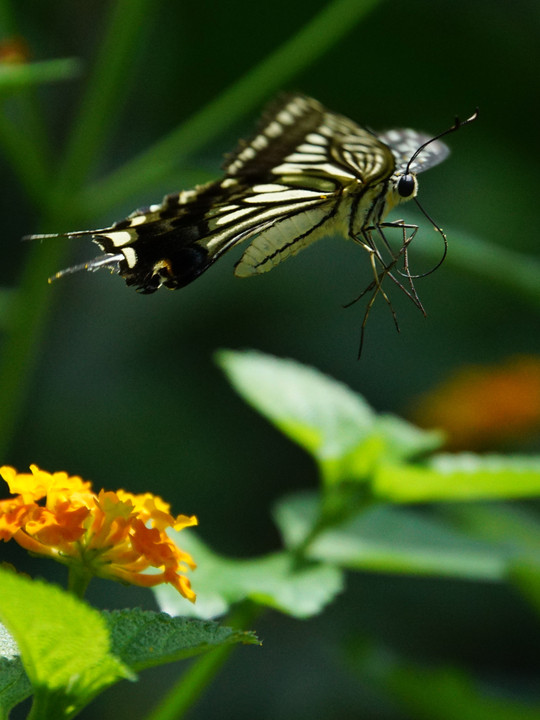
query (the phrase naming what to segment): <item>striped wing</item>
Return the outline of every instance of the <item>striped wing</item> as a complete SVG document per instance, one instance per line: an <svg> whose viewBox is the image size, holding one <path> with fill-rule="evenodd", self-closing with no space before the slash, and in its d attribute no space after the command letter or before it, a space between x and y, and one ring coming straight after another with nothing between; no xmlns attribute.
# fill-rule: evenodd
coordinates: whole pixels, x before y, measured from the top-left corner
<svg viewBox="0 0 540 720"><path fill-rule="evenodd" d="M230 248L243 241L271 230L281 233L283 237L292 232L299 236L306 237L333 215L337 195L333 184L326 183L324 194L320 189L275 182L250 185L232 178L227 178L223 181L208 184L190 191L167 197L161 205L137 211L128 218L107 229L92 232L92 237L102 250L119 263L119 272L128 285L135 285L144 293L154 292L162 285L174 289L182 287L193 281ZM274 234L268 253L267 270L278 262L277 258L295 251L283 246L276 251Z"/></svg>
<svg viewBox="0 0 540 720"><path fill-rule="evenodd" d="M270 105L264 113L257 132L249 141L242 141L226 163L225 169L229 178L238 178L247 182L263 182L268 185L253 185L252 190L257 192L260 187L269 187L269 193L265 194L265 201L273 204L276 209L281 196L280 187L290 188L286 192L302 203L302 193L319 193L321 200L328 199L327 206L298 208L298 213L293 217L287 214L287 207L283 206L284 214L253 239L235 269L236 276L247 276L264 272L329 232L340 228L340 200L345 189L359 194L390 176L394 168L394 160L391 151L371 133L345 117L328 111L317 101L302 95L285 95Z"/></svg>
<svg viewBox="0 0 540 720"><path fill-rule="evenodd" d="M257 132L249 141L243 141L226 162L224 179L167 197L161 204L139 210L109 228L87 232L67 233L68 236L89 235L107 255L59 274L84 268L90 270L107 265L116 267L128 285L134 285L142 292L151 293L163 285L173 289L183 287L198 277L227 250L243 241L252 241L235 268L235 274L243 277L264 272L339 226L338 222L344 190L360 194L390 175L395 167L391 151L371 133L345 117L329 112L319 102L301 95L289 95L272 104L264 114Z"/></svg>
<svg viewBox="0 0 540 720"><path fill-rule="evenodd" d="M301 95L284 95L270 104L262 117L257 133L248 141L241 141L237 149L229 158L224 168L230 177L241 177L246 179L299 173L317 177L342 179L346 183L354 181L369 185L388 177L393 169L394 161L392 153L374 134L345 117L331 112L314 99Z"/></svg>
<svg viewBox="0 0 540 720"><path fill-rule="evenodd" d="M198 277L226 251L241 242L251 241L236 267L235 274L243 277L265 272L322 236L335 232L350 233L351 197L355 198L354 213L368 215L374 198L394 171L395 159L391 149L373 133L343 116L328 111L317 101L302 95L287 95L270 105L263 116L256 134L249 141L243 141L226 161L224 179L164 198L163 203L139 210L109 228L63 234L68 237L90 235L106 255L59 273L56 277L82 269L93 270L105 266L116 268L127 283L146 293L153 292L163 285L173 289L183 287ZM360 199L368 190L370 194L363 206ZM34 238L56 237L40 235Z"/></svg>

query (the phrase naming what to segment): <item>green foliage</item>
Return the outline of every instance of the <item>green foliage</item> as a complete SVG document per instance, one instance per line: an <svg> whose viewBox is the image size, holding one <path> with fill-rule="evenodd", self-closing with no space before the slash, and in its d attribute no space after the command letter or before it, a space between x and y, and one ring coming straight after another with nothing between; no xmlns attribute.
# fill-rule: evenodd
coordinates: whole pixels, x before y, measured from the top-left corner
<svg viewBox="0 0 540 720"><path fill-rule="evenodd" d="M351 570L419 576L452 577L480 581L504 581L511 562L516 555L507 548L481 541L455 529L441 518L427 516L417 511L384 505L377 505L319 533L305 550L308 558ZM319 517L319 501L317 495L304 493L287 497L275 507L275 517L287 546L293 548L303 544L310 535Z"/></svg>
<svg viewBox="0 0 540 720"><path fill-rule="evenodd" d="M369 477L373 470L382 460L405 459L433 450L441 443L440 433L422 431L394 416L385 415L379 416L371 409L363 398L342 384L292 360L282 360L253 351L238 353L223 351L216 356L233 386L245 399L289 437L311 453L318 463L324 483L328 485L342 481L351 476L357 482Z"/></svg>
<svg viewBox="0 0 540 720"><path fill-rule="evenodd" d="M32 582L1 569L2 592L0 596L0 617L15 640L20 651L22 661L33 689L34 697L32 713L34 717L47 717L70 718L77 714L94 696L119 679L132 676L130 670L110 652L109 638L105 622L97 611L87 606L59 588L37 581Z"/></svg>
<svg viewBox="0 0 540 720"><path fill-rule="evenodd" d="M12 91L31 86L49 82L55 82L65 80L71 80L80 73L80 63L74 58L61 59L24 64L16 64L0 66L0 93L7 91Z"/></svg>
<svg viewBox="0 0 540 720"><path fill-rule="evenodd" d="M308 618L321 612L343 589L342 573L338 568L323 561L299 566L293 555L283 552L247 560L233 560L216 555L192 532L183 530L177 537L177 542L196 558L199 566L196 573L197 603L187 608L182 598L164 586L156 588L155 592L161 608L171 614L181 613L192 617L211 618L225 614L233 604L249 600L263 607L269 607L297 618Z"/></svg>
<svg viewBox="0 0 540 720"><path fill-rule="evenodd" d="M378 497L394 502L425 502L534 497L540 493L540 457L532 456L515 457L490 455L482 456L469 453L452 455L442 454L433 456L425 465L404 467L396 464L383 464L374 481L374 492Z"/></svg>
<svg viewBox="0 0 540 720"><path fill-rule="evenodd" d="M214 649L237 643L258 643L254 634L219 626L215 623L190 620L134 609L101 614L73 596L57 587L38 581L32 581L1 569L0 617L8 630L1 628L0 707L4 714L29 695L33 694L32 718L72 718L95 696L120 679L135 679L134 672L150 667L183 659Z"/></svg>
<svg viewBox="0 0 540 720"><path fill-rule="evenodd" d="M242 353L222 352L217 357L237 391L284 433L313 455L319 466L325 486L349 481L368 484L371 497L382 501L409 502L456 501L466 499L509 498L537 496L540 492L540 457L484 456L469 454L437 454L426 460L416 459L437 448L441 440L439 433L422 431L396 417L385 415L378 417L362 398L342 384L291 360L282 360L251 351Z"/></svg>
<svg viewBox="0 0 540 720"><path fill-rule="evenodd" d="M493 688L472 679L465 671L450 667L423 667L383 648L366 644L351 649L351 664L363 678L368 677L373 682L391 693L392 697L416 720L453 720L457 717L464 720L534 720L540 715L540 704L519 702L501 697Z"/></svg>
<svg viewBox="0 0 540 720"><path fill-rule="evenodd" d="M187 658L212 649L237 643L250 644L258 644L255 633L238 631L228 627L223 627L213 622L204 622L136 609L108 612L103 615L110 631L112 652L132 669L138 671L154 666Z"/></svg>
<svg viewBox="0 0 540 720"><path fill-rule="evenodd" d="M226 416L206 359L216 345L250 346L263 336L265 346L309 358L340 376L347 374L376 407L394 407L458 361L537 347L536 318L526 310L540 307L539 263L535 258L534 203L528 192L536 180L534 157L537 115L530 103L536 65L525 50L528 35L536 42L537 9L526 4L505 20L501 7L448 5L444 10L445 33L440 33L440 8L425 2L414 7L371 0L336 0L304 10L301 5L225 8L232 21L227 28L213 18L220 6L199 17L197 3L182 7L182 23L174 22L174 8L145 0L116 0L98 22L90 60L68 58L0 66L0 147L6 160L4 250L7 287L0 288L0 327L2 331L0 446L5 461L9 447L64 459L88 446L84 466L146 479L184 476L179 492L202 486L201 497L221 509L223 484L235 505L222 509L228 527L253 515L265 488L257 470L283 474L274 446L241 436L241 423ZM330 300L297 265L293 291L283 286L260 296L228 296L209 313L205 298L218 298L219 281L195 294L145 305L136 296L126 305L104 286L85 294L83 283L60 305L56 332L48 333L53 296L45 279L66 264L67 246L61 242L27 246L19 283L6 254L16 238L33 230L29 209L39 213L39 231L73 229L120 218L135 206L215 175L217 150L208 164L202 154L218 138L240 134L239 124L277 90L289 87L307 90L334 108L375 127L404 123L435 130L446 116L481 103L480 129L462 141L472 169L454 159L439 174L438 206L449 241L446 279L431 285L430 323L388 348L380 331L365 364L347 366L341 357L352 350L336 314L322 318ZM320 614L342 591L347 571L399 576L456 579L501 588L507 580L538 614L540 527L535 510L500 503L539 495L540 457L438 453L443 435L421 430L395 415L377 413L359 393L310 367L255 352L221 352L218 360L241 396L315 460L320 476L319 490L288 495L276 503L274 515L285 549L239 561L213 553L195 533L180 533L179 543L192 551L199 566L193 578L199 601L193 608L167 589L156 592L162 608L206 618L232 611L231 626L249 627L252 607L271 608L297 619ZM148 667L200 654L152 719L182 718L236 644L256 642L253 634L207 622L133 610L100 614L54 587L1 573L0 616L15 639L0 625L0 718L34 691L32 719L70 717L107 686ZM372 645L352 659L356 670L412 718L530 720L540 710L483 685L461 667L433 668ZM62 56L78 52L76 26L66 24L72 8L60 2L61 32L40 38L40 8L0 0L0 28L7 37L27 32L39 55L60 43ZM429 265L439 262L441 248L420 230L413 251ZM77 111L68 105L77 88L55 96L80 75L83 83ZM328 250L332 270L316 276L340 277L338 253ZM352 642L363 611L355 599L355 626L346 632ZM163 41L174 26L174 63ZM15 178L24 194L16 208L11 193ZM340 716L334 697L330 710L321 704L321 716ZM287 468L290 490L305 480ZM259 22L274 44L266 53ZM276 17L274 25L258 18L269 9ZM11 220L18 212L25 226L12 230ZM277 317L284 326L283 336L273 337ZM161 13L162 24L152 39L151 26ZM237 469L255 468L247 481ZM307 680L298 666L295 686ZM402 58L405 72L397 72L396 58ZM18 445L11 445L23 418ZM128 93L133 103L122 117ZM424 600L417 589L411 605ZM302 342L290 342L302 328ZM40 383L31 382L39 365ZM391 611L400 620L398 602Z"/></svg>

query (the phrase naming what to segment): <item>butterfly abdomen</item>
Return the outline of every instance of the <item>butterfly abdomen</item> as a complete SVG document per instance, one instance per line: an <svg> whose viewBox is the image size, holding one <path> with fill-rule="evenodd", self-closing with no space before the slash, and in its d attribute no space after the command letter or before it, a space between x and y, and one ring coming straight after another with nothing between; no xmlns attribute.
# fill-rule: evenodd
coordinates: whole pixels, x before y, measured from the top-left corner
<svg viewBox="0 0 540 720"><path fill-rule="evenodd" d="M128 246L121 249L126 260L120 262L120 273L128 285L137 287L139 291L145 294L154 292L162 285L172 289L176 289L186 286L199 277L212 263L207 250L195 241L200 235L194 227L189 227L171 231L163 238L159 248L149 237L149 242L139 241L137 245L137 251L132 247ZM99 236L94 239L101 246L103 240Z"/></svg>

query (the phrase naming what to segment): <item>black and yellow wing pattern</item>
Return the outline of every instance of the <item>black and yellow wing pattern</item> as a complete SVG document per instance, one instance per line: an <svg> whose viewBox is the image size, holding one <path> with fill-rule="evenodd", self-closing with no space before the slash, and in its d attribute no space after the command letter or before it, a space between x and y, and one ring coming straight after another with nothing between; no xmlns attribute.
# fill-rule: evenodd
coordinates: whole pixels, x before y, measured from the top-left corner
<svg viewBox="0 0 540 720"><path fill-rule="evenodd" d="M93 270L104 266L116 269L126 282L144 293L152 293L162 286L174 289L182 287L196 279L229 249L244 241L250 243L234 269L237 276L244 277L265 272L324 235L339 234L357 239L379 225L392 207L408 197L396 191L397 183L414 151L430 138L410 130L392 130L378 135L346 118L328 110L315 100L303 95L282 95L267 108L253 137L241 143L227 159L223 179L165 197L161 203L139 210L108 228L61 234L70 237L89 235L105 254L96 259L61 272L58 276L81 269ZM442 143L435 141L407 172L416 173L444 159L448 151ZM408 189L411 197L416 193L416 183Z"/></svg>
<svg viewBox="0 0 540 720"><path fill-rule="evenodd" d="M382 284L387 276L424 312L413 282L418 276L409 270L408 250L418 228L401 220L388 222L385 218L396 205L416 197L418 190L417 174L443 161L450 151L439 139L477 118L477 112L462 123L457 118L454 125L434 138L410 129L394 129L377 133L325 108L316 100L301 94L281 95L267 107L252 138L239 143L235 151L227 158L222 179L165 197L162 202L133 212L130 216L106 228L49 235L32 235L26 239L90 236L103 252L100 257L57 273L52 279L84 269L92 271L105 266L116 271L127 283L143 293L152 293L163 286L174 290L186 286L202 274L229 249L243 242L248 245L235 267L236 276L247 277L266 272L323 236L340 235L353 240L368 254L373 280L357 299L370 292L362 325L360 350L369 313L379 293L389 306L397 328L397 318ZM386 234L388 228L399 229L397 249L393 249ZM444 240L444 251L438 268L446 254L446 237L416 200L420 209Z"/></svg>

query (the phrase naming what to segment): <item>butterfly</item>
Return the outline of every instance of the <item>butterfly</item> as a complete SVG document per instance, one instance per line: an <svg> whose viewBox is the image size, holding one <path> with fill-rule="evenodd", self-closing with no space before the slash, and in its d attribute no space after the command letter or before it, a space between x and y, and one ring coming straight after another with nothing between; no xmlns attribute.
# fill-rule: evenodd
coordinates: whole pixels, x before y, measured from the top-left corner
<svg viewBox="0 0 540 720"><path fill-rule="evenodd" d="M378 294L382 294L397 319L381 282L387 276L407 294L423 312L408 266L408 247L418 227L401 221L385 222L386 215L396 206L415 197L418 190L417 174L443 161L450 151L439 138L476 118L476 114L434 138L413 130L395 129L377 133L331 111L312 98L299 94L280 95L266 110L252 139L240 142L235 151L226 158L224 178L164 198L163 202L138 210L110 227L94 230L28 236L33 239L90 236L104 254L88 262L58 272L55 278L84 269L111 268L141 293L152 293L164 286L173 290L186 286L202 274L228 250L244 242L250 242L235 267L235 276L246 277L264 273L324 236L338 234L353 240L369 254L374 279L362 294L372 292L362 326L362 339L369 312ZM403 237L398 251L391 249L384 229L398 227ZM407 286L396 276L395 267L401 259L404 267L399 272Z"/></svg>

